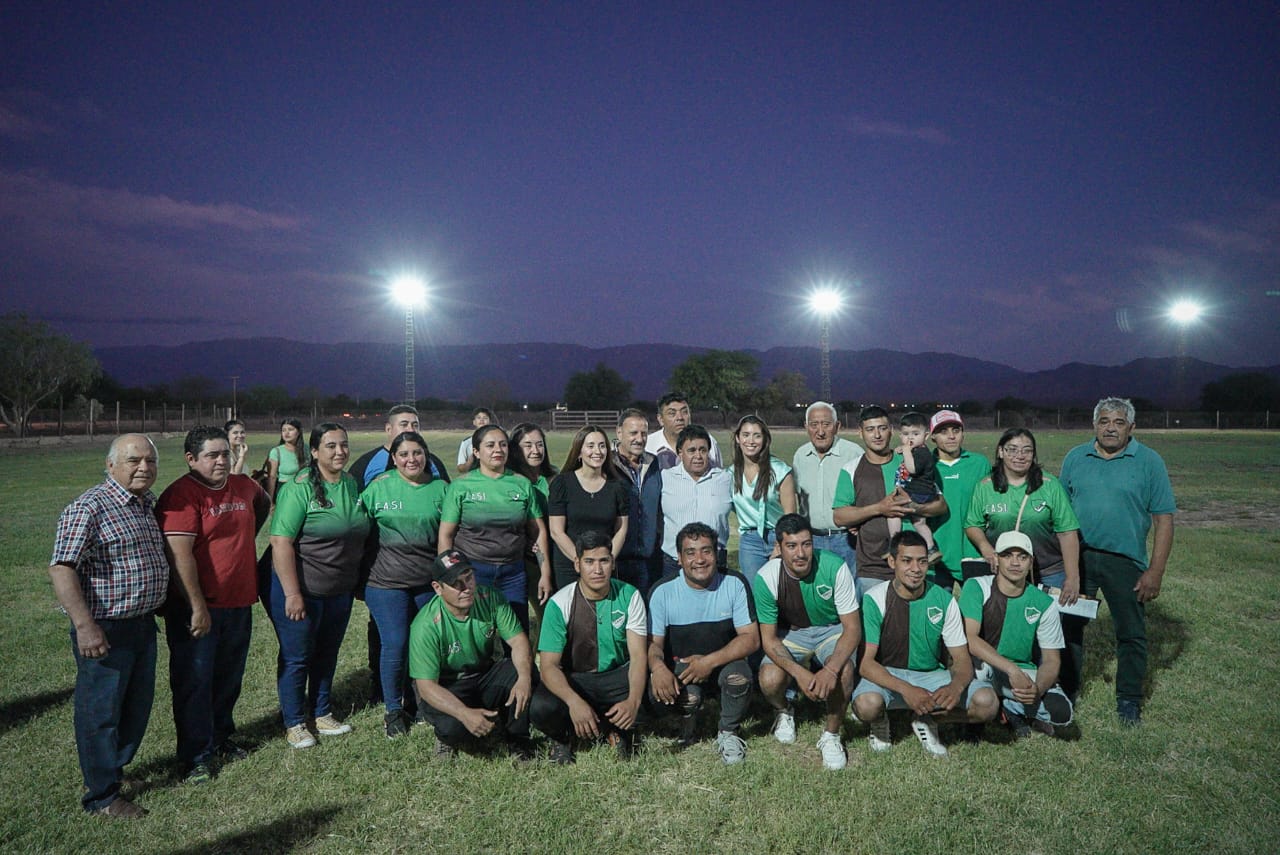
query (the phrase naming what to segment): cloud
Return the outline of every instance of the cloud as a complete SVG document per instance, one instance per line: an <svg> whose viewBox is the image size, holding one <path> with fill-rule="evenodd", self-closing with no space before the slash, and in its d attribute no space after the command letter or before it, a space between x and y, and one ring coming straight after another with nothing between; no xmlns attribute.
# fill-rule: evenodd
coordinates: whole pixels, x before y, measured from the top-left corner
<svg viewBox="0 0 1280 855"><path fill-rule="evenodd" d="M1060 274L1051 282L1015 283L1005 288L979 288L974 295L978 298L1006 309L1027 313L1028 317L1053 318L1113 311L1116 303L1105 295L1108 289L1104 283L1095 281L1093 277L1076 274Z"/></svg>
<svg viewBox="0 0 1280 855"><path fill-rule="evenodd" d="M204 316L181 316L171 317L123 315L115 316L69 312L65 313L51 312L43 312L40 317L46 321L71 325L116 326L123 325L140 326L217 327L244 328L250 325L243 321Z"/></svg>
<svg viewBox="0 0 1280 855"><path fill-rule="evenodd" d="M113 228L159 227L168 230L230 229L241 232L292 232L300 229L302 221L297 217L258 210L234 203L201 204L179 200L163 195L143 195L128 190L76 185L39 174L0 170L0 217L42 218L51 221L90 223Z"/></svg>
<svg viewBox="0 0 1280 855"><path fill-rule="evenodd" d="M30 140L50 135L54 132L53 126L40 120L25 116L3 104L0 104L0 137L4 137L18 140Z"/></svg>
<svg viewBox="0 0 1280 855"><path fill-rule="evenodd" d="M887 120L880 120L856 114L849 118L847 125L853 135L863 137L913 140L938 145L944 145L950 143L950 138L940 129L930 126L910 126Z"/></svg>

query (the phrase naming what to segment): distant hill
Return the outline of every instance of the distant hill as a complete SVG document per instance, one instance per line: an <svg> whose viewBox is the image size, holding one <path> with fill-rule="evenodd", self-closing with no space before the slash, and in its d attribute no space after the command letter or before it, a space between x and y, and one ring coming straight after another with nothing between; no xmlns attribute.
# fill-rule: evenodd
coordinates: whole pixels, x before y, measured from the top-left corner
<svg viewBox="0 0 1280 855"><path fill-rule="evenodd" d="M879 349L831 351L833 397L838 400L959 402L970 398L988 403L1008 395L1041 404L1088 405L1107 393L1146 398L1161 406L1178 407L1193 405L1204 383L1244 370L1263 371L1280 379L1280 366L1244 369L1188 359L1180 368L1176 358L1141 359L1116 367L1073 362L1048 371L1025 372L997 363L946 353L913 354ZM377 343L312 344L275 338L211 340L176 346L104 347L95 351L106 372L127 387L160 384L191 376L205 376L227 385L234 374L242 390L257 385L283 386L295 393L306 387L354 397L398 398L403 382L403 349L400 345ZM591 348L568 344L528 343L418 348L415 356L418 395L465 401L478 386L505 383L514 400L554 401L561 398L569 376L604 362L633 383L636 398L654 399L664 392L673 369L686 358L706 349L668 344ZM784 369L801 372L815 393L820 387L818 348L788 347L750 352L759 359L762 384Z"/></svg>

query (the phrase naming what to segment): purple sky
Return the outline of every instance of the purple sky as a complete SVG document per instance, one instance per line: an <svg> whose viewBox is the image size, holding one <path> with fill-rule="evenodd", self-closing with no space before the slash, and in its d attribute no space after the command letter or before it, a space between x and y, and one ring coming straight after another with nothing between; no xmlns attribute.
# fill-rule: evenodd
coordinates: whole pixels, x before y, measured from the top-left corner
<svg viewBox="0 0 1280 855"><path fill-rule="evenodd" d="M432 308L418 325L421 342L569 341L590 346L670 341L724 348L816 344L817 325L800 301L814 281L842 281L852 306L833 325L833 347L952 351L1034 370L1074 360L1110 364L1176 352L1177 338L1160 314L1173 296L1198 295L1212 312L1187 338L1189 354L1236 366L1280 363L1280 20L1272 4L1125 4L987 4L985 13L958 12L954 4L732 4L570 4L390 3L316 11L314 3L70 4L15 2L0 6L0 312L21 309L97 346L267 335L310 341L397 341L404 317L385 300L386 276L413 267L432 283Z"/></svg>

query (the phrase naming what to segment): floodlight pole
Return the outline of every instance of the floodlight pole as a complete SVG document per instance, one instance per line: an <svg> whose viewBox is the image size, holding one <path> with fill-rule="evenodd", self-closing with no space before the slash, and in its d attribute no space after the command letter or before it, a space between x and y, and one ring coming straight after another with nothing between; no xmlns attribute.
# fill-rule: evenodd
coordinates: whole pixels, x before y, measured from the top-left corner
<svg viewBox="0 0 1280 855"><path fill-rule="evenodd" d="M414 323L412 302L405 302L405 321L404 358L405 362L404 375L404 403L412 406L416 406L416 384L414 354Z"/></svg>
<svg viewBox="0 0 1280 855"><path fill-rule="evenodd" d="M820 326L821 382L821 401L831 402L830 328L831 324L831 317L829 312L824 312L821 317Z"/></svg>

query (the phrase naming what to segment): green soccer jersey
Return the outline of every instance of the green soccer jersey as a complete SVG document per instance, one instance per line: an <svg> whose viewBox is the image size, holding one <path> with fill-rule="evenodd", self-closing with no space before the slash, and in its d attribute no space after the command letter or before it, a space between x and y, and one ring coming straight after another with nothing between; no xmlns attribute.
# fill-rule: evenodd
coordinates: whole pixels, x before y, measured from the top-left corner
<svg viewBox="0 0 1280 855"><path fill-rule="evenodd" d="M437 555L438 530L447 483L438 478L425 484L414 484L393 470L379 476L367 486L361 496L361 504L377 530L377 550L370 570L369 583L377 588L407 588L429 584L432 563Z"/></svg>
<svg viewBox="0 0 1280 855"><path fill-rule="evenodd" d="M1057 533L1079 530L1080 525L1062 486L1054 476L1044 473L1042 486L1027 497L1025 485L1009 486L1003 494L996 491L989 477L982 480L974 489L965 518L965 526L981 528L993 547L1000 534L1017 529L1026 534L1032 541L1036 565L1041 575L1062 570L1062 553Z"/></svg>
<svg viewBox="0 0 1280 855"><path fill-rule="evenodd" d="M509 564L522 562L526 544L526 527L529 519L542 517L543 513L532 483L523 476L507 471L497 478L491 478L476 469L454 480L449 486L442 509L442 521L459 524L453 545L469 559L491 564Z"/></svg>
<svg viewBox="0 0 1280 855"><path fill-rule="evenodd" d="M994 576L982 576L967 580L961 590L959 605L963 618L977 622L980 627L979 635L996 649L997 653L1025 669L1035 670L1036 666L1032 660L1033 646L1037 641L1042 649L1063 649L1064 642L1059 613L1055 599L1039 588L1028 584L1020 597L1009 598L1000 593Z"/></svg>
<svg viewBox="0 0 1280 855"><path fill-rule="evenodd" d="M636 588L627 583L612 578L608 595L600 601L589 601L581 594L578 582L563 587L547 602L539 634L538 651L562 653L562 669L568 673L606 672L630 661L627 639L628 631L647 637L647 613L643 599Z"/></svg>
<svg viewBox="0 0 1280 855"><path fill-rule="evenodd" d="M954 571L959 571L963 560L981 558L980 553L964 533L965 517L974 489L978 483L990 473L990 465L985 457L963 450L955 461L937 460L937 478L948 507L945 513L929 520L937 546L942 553L944 566Z"/></svg>
<svg viewBox="0 0 1280 855"><path fill-rule="evenodd" d="M324 483L325 503L316 501L307 469L279 489L269 534L293 539L297 560L297 573L302 592L309 596L330 596L352 592L356 586L370 523L358 500L359 488L354 478L345 472L337 484Z"/></svg>
<svg viewBox="0 0 1280 855"><path fill-rule="evenodd" d="M504 654L500 640L510 640L523 631L513 611L499 591L487 586L477 586L474 601L466 619L458 619L448 608L441 596L432 598L416 616L410 628L409 641L409 670L411 678L433 680L447 686L462 675L485 672Z"/></svg>
<svg viewBox="0 0 1280 855"><path fill-rule="evenodd" d="M941 647L966 647L967 643L959 608L950 593L926 581L924 594L913 601L902 600L893 588L893 582L889 581L876 586L865 594L862 604L865 643L878 645L875 659L883 666L926 672L944 669Z"/></svg>
<svg viewBox="0 0 1280 855"><path fill-rule="evenodd" d="M836 553L825 550L813 550L813 571L804 580L796 580L784 572L780 559L771 559L762 567L753 584L753 592L759 624L783 624L789 627L833 626L839 623L841 615L852 613L858 609L853 577L842 557ZM800 596L797 600L787 594L798 588Z"/></svg>

